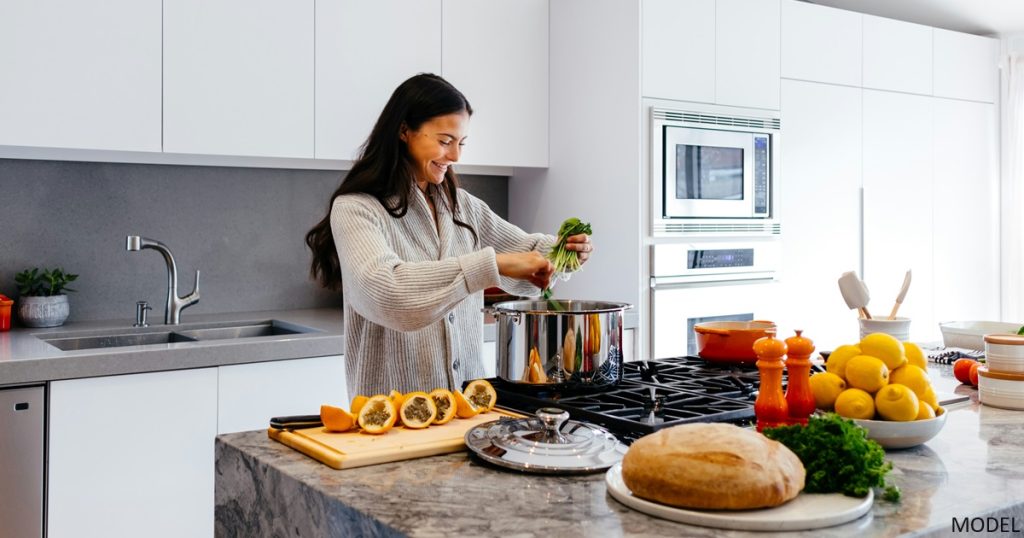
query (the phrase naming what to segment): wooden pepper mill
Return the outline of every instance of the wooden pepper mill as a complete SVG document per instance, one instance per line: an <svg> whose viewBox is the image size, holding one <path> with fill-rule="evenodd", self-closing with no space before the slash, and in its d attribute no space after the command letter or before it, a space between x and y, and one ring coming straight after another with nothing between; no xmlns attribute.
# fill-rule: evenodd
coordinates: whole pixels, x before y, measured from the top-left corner
<svg viewBox="0 0 1024 538"><path fill-rule="evenodd" d="M796 330L796 336L785 339L788 350L787 358L785 364L788 377L787 389L785 395L792 424L799 423L806 426L809 416L815 411L816 403L809 383L810 373L810 357L815 349L813 341L802 336L802 330Z"/></svg>
<svg viewBox="0 0 1024 538"><path fill-rule="evenodd" d="M789 408L782 388L783 358L787 352L787 344L772 335L758 339L753 345L754 351L758 358L756 365L760 373L759 393L754 406L757 423L757 431L761 432L765 428L785 425L789 424Z"/></svg>

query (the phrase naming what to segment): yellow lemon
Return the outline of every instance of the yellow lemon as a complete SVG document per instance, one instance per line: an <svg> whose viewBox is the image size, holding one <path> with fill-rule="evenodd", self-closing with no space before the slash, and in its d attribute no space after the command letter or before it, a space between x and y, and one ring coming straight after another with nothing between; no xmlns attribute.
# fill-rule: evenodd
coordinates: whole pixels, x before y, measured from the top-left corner
<svg viewBox="0 0 1024 538"><path fill-rule="evenodd" d="M889 382L901 384L910 388L919 398L923 398L926 394L927 390L931 388L930 380L924 370L912 364L907 364L890 371Z"/></svg>
<svg viewBox="0 0 1024 538"><path fill-rule="evenodd" d="M841 345L831 352L826 363L826 371L837 375L845 379L845 368L848 361L853 357L862 354L859 345Z"/></svg>
<svg viewBox="0 0 1024 538"><path fill-rule="evenodd" d="M889 371L884 362L876 357L865 355L858 355L849 360L845 369L847 383L850 387L857 388L874 393L889 383Z"/></svg>
<svg viewBox="0 0 1024 538"><path fill-rule="evenodd" d="M904 350L908 363L917 366L923 370L927 370L927 359L919 346L911 342L903 342Z"/></svg>
<svg viewBox="0 0 1024 538"><path fill-rule="evenodd" d="M880 389L875 397L875 406L878 413L883 419L890 421L912 421L916 419L920 411L920 401L910 388L900 384L888 384Z"/></svg>
<svg viewBox="0 0 1024 538"><path fill-rule="evenodd" d="M919 395L919 399L923 401L932 407L938 415L940 409L936 394L933 387L929 386L923 395Z"/></svg>
<svg viewBox="0 0 1024 538"><path fill-rule="evenodd" d="M872 333L864 337L859 344L863 355L867 355L881 359L890 370L900 367L907 362L903 344L897 338L885 333Z"/></svg>
<svg viewBox="0 0 1024 538"><path fill-rule="evenodd" d="M875 410L875 405L871 395L863 390L854 388L850 388L842 392L835 401L835 410L837 414L846 418L871 420L874 416Z"/></svg>
<svg viewBox="0 0 1024 538"><path fill-rule="evenodd" d="M835 374L827 372L818 372L811 376L809 382L815 401L817 408L825 410L832 410L838 395L847 388L846 382L839 376Z"/></svg>
<svg viewBox="0 0 1024 538"><path fill-rule="evenodd" d="M926 420L936 418L936 414L934 409L928 404L922 400L919 403L919 411L917 416L915 420Z"/></svg>

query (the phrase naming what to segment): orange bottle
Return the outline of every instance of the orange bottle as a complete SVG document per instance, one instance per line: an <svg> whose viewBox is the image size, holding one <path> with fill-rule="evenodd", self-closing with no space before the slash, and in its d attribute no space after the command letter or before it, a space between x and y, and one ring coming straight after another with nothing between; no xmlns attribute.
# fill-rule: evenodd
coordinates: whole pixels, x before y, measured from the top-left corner
<svg viewBox="0 0 1024 538"><path fill-rule="evenodd" d="M788 354L785 364L788 377L788 383L785 395L790 415L791 423L807 424L809 416L814 412L816 405L814 397L809 384L810 370L810 355L814 352L815 348L812 340L802 337L802 330L796 330L796 336L785 339L788 350Z"/></svg>
<svg viewBox="0 0 1024 538"><path fill-rule="evenodd" d="M758 358L756 365L760 373L759 393L754 406L757 423L757 431L761 432L765 428L789 424L789 411L787 402L782 388L783 358L787 351L787 344L771 335L761 338L754 342L753 349Z"/></svg>

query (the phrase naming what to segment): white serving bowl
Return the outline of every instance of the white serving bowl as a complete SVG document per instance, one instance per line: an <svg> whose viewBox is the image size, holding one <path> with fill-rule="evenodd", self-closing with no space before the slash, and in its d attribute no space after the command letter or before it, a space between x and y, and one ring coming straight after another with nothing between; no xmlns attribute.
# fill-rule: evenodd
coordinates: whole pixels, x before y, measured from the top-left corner
<svg viewBox="0 0 1024 538"><path fill-rule="evenodd" d="M946 412L944 411L933 419L903 422L853 419L855 423L867 430L867 437L876 441L885 449L897 449L908 448L920 445L932 439L943 427L946 421Z"/></svg>
<svg viewBox="0 0 1024 538"><path fill-rule="evenodd" d="M957 322L944 322L939 324L944 346L983 351L985 348L983 337L987 334L1015 334L1022 324L1014 323L987 321L959 321Z"/></svg>
<svg viewBox="0 0 1024 538"><path fill-rule="evenodd" d="M985 345L986 362L990 371L996 372L1024 374L1024 335L989 334L984 337Z"/></svg>

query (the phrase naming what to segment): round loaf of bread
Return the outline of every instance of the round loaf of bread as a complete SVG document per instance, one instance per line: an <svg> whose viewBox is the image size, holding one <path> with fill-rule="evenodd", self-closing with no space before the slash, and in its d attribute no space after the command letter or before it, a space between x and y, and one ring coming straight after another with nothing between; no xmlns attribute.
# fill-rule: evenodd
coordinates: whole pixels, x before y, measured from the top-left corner
<svg viewBox="0 0 1024 538"><path fill-rule="evenodd" d="M625 485L638 497L678 507L706 509L747 509L771 507L782 504L797 496L804 486L805 470L798 457L785 446L754 431L731 425L698 423L667 428L641 438L631 445L622 462L622 474Z"/></svg>

